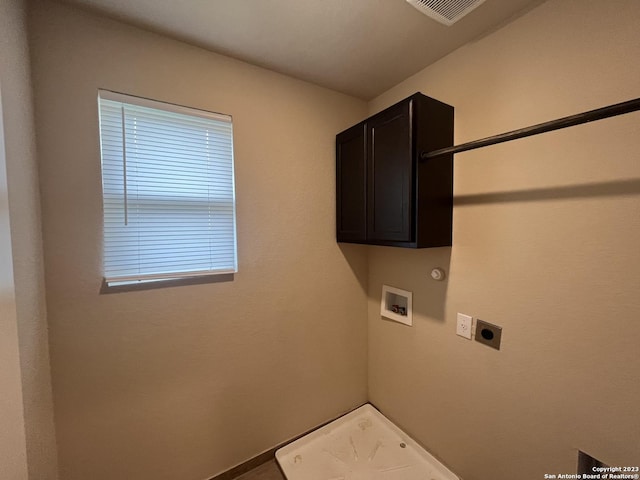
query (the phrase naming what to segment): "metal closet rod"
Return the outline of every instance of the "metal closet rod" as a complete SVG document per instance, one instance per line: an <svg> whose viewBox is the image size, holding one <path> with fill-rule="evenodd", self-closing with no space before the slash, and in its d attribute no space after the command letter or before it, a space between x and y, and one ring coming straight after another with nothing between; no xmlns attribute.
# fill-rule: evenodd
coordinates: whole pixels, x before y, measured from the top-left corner
<svg viewBox="0 0 640 480"><path fill-rule="evenodd" d="M448 154L452 154L484 147L517 139L573 126L640 110L640 98L636 98L628 101L573 115L493 136L469 142L459 145L421 153L420 159L424 160Z"/></svg>

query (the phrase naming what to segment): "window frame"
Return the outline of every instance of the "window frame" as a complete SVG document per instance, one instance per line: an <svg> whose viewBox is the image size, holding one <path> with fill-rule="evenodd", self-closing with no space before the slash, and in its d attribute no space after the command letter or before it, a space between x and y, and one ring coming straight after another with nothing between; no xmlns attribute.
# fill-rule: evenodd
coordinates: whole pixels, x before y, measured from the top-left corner
<svg viewBox="0 0 640 480"><path fill-rule="evenodd" d="M233 133L233 117L228 115L112 91L99 88L97 98L98 110L100 155L101 167L101 194L103 210L102 247L102 259L103 287L110 289L120 289L138 285L169 286L175 285L177 281L184 283L200 283L208 278L218 281L224 278L232 278L238 270L236 204L235 185L235 163ZM124 105L143 108L201 119L219 121L229 124L230 156L230 196L224 198L230 199L232 234L226 237L233 243L233 268L184 270L180 271L167 271L156 273L142 273L127 275L107 275L107 228L106 211L107 197L105 183L105 162L102 108L101 100L123 103L122 131L122 145L123 193L120 199L123 203L125 219L127 216L127 206L130 201L127 191L127 154L126 145L129 138L125 132L126 124ZM208 179L209 189L216 188L212 185L220 176L214 176ZM210 213L214 202L209 195L206 207ZM210 245L214 227L210 226L207 231ZM174 197L173 207L180 201L178 197ZM111 161L114 165L119 162ZM176 160L175 167L179 164ZM142 263L139 259L138 266Z"/></svg>

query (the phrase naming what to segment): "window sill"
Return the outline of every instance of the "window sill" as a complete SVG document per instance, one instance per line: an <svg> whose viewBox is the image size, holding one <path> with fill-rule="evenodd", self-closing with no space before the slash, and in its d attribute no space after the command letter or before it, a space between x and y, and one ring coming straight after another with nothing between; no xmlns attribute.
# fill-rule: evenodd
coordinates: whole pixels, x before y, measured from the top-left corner
<svg viewBox="0 0 640 480"><path fill-rule="evenodd" d="M217 274L189 277L148 281L143 281L114 285L110 285L103 279L99 294L108 294L149 290L165 288L213 283L228 282L234 281L234 273L226 273L224 274Z"/></svg>

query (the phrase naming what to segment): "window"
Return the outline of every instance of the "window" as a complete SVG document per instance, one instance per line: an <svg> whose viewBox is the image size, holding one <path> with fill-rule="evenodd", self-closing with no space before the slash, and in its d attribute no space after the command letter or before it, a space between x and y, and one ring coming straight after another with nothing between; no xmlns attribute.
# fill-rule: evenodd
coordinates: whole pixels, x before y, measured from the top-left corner
<svg viewBox="0 0 640 480"><path fill-rule="evenodd" d="M104 274L107 285L114 285L237 272L232 126L231 117L100 90L99 98L104 218Z"/></svg>

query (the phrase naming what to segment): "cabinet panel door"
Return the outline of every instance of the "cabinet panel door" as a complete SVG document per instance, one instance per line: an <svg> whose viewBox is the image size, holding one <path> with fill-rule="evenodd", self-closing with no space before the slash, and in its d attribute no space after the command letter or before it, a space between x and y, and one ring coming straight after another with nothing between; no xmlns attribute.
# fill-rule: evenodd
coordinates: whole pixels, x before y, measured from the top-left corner
<svg viewBox="0 0 640 480"><path fill-rule="evenodd" d="M368 142L369 175L368 184L368 237L370 241L379 242L391 241L398 242L408 242L412 240L411 218L412 212L412 151L410 102L405 102L370 119L367 130Z"/></svg>
<svg viewBox="0 0 640 480"><path fill-rule="evenodd" d="M366 241L366 210L367 206L366 185L366 152L365 125L361 123L343 132L336 137L336 151L337 225L337 241L362 242Z"/></svg>

